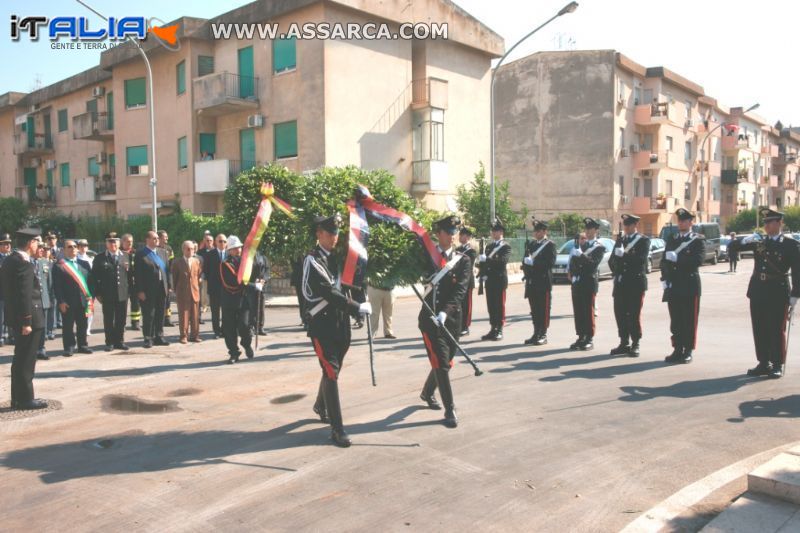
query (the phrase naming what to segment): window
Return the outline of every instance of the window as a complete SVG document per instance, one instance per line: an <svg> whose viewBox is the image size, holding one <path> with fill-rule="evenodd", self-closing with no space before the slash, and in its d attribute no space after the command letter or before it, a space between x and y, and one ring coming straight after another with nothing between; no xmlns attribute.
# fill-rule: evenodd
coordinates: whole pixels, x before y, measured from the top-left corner
<svg viewBox="0 0 800 533"><path fill-rule="evenodd" d="M186 80L185 71L185 61L181 61L176 67L176 91L178 95L185 93Z"/></svg>
<svg viewBox="0 0 800 533"><path fill-rule="evenodd" d="M625 148L625 132L624 128L620 127L619 130L619 142L620 150L624 150Z"/></svg>
<svg viewBox="0 0 800 533"><path fill-rule="evenodd" d="M648 197L652 197L653 192L652 187L652 178L644 178L643 183L643 196Z"/></svg>
<svg viewBox="0 0 800 533"><path fill-rule="evenodd" d="M96 157L92 157L88 159L87 169L88 167L88 176L99 177L100 173L100 168L97 162Z"/></svg>
<svg viewBox="0 0 800 533"><path fill-rule="evenodd" d="M692 102L687 100L686 102L685 100L685 118L690 121L691 117Z"/></svg>
<svg viewBox="0 0 800 533"><path fill-rule="evenodd" d="M146 99L145 78L134 78L136 79L125 80L124 85L125 99L126 109L133 109L143 107L146 105Z"/></svg>
<svg viewBox="0 0 800 533"><path fill-rule="evenodd" d="M634 178L634 196L639 197L640 195L640 178Z"/></svg>
<svg viewBox="0 0 800 533"><path fill-rule="evenodd" d="M685 144L685 151L684 155L685 161L690 162L692 159L692 145L691 141L686 141Z"/></svg>
<svg viewBox="0 0 800 533"><path fill-rule="evenodd" d="M667 136L666 139L667 150L671 152L672 150L673 152L673 139L671 136Z"/></svg>
<svg viewBox="0 0 800 533"><path fill-rule="evenodd" d="M640 136L641 150L646 151L651 151L653 147L653 134L645 134Z"/></svg>
<svg viewBox="0 0 800 533"><path fill-rule="evenodd" d="M273 40L273 69L274 73L278 73L295 69L296 67L296 38L280 39Z"/></svg>
<svg viewBox="0 0 800 533"><path fill-rule="evenodd" d="M69 163L61 163L60 166L60 181L62 187L68 187L70 184L70 170Z"/></svg>
<svg viewBox="0 0 800 533"><path fill-rule="evenodd" d="M58 132L68 131L68 118L67 109L62 109L57 111Z"/></svg>
<svg viewBox="0 0 800 533"><path fill-rule="evenodd" d="M673 180L669 179L665 181L665 194L668 198L673 196Z"/></svg>
<svg viewBox="0 0 800 533"><path fill-rule="evenodd" d="M412 116L412 122L413 126L412 135L412 157L413 161L428 161L433 160L444 161L444 110L435 108L429 108L415 112Z"/></svg>
<svg viewBox="0 0 800 533"><path fill-rule="evenodd" d="M624 101L625 93L625 86L623 78L619 78L618 81L618 99L620 102Z"/></svg>
<svg viewBox="0 0 800 533"><path fill-rule="evenodd" d="M618 179L619 194L621 195L625 195L625 189L624 187L625 179L624 175L620 175Z"/></svg>
<svg viewBox="0 0 800 533"><path fill-rule="evenodd" d="M187 139L185 136L178 139L178 169L185 169L188 167L187 146Z"/></svg>
<svg viewBox="0 0 800 533"><path fill-rule="evenodd" d="M216 153L216 135L213 133L199 133L199 147L201 158L204 157L204 152L206 157L213 159Z"/></svg>
<svg viewBox="0 0 800 533"><path fill-rule="evenodd" d="M720 193L720 186L721 184L720 177L712 177L711 181L712 187L712 201L719 201L721 196Z"/></svg>
<svg viewBox="0 0 800 533"><path fill-rule="evenodd" d="M130 146L126 148L126 158L127 174L132 176L139 175L144 175L148 174L148 164L147 145L141 146Z"/></svg>
<svg viewBox="0 0 800 533"><path fill-rule="evenodd" d="M199 55L198 58L198 76L201 77L210 74L214 72L214 56L207 56Z"/></svg>
<svg viewBox="0 0 800 533"><path fill-rule="evenodd" d="M275 159L294 157L298 156L297 141L297 125L296 121L292 121L274 125L274 155Z"/></svg>

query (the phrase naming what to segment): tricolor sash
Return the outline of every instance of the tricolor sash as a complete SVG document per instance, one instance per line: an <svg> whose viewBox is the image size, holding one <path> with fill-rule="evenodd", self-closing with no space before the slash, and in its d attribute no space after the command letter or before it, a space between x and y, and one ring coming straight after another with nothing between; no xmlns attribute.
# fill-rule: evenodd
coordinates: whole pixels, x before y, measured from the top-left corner
<svg viewBox="0 0 800 533"><path fill-rule="evenodd" d="M86 279L83 274L77 266L71 262L61 259L60 264L62 266L62 270L72 278L78 286L87 302L84 311L86 317L90 316L93 311L93 298Z"/></svg>
<svg viewBox="0 0 800 533"><path fill-rule="evenodd" d="M270 182L262 184L261 190L262 198L257 213L242 249L242 259L237 274L237 279L240 284L249 284L252 272L252 267L262 238L267 228L271 217L273 206L293 219L292 208L289 204L275 196L274 187Z"/></svg>

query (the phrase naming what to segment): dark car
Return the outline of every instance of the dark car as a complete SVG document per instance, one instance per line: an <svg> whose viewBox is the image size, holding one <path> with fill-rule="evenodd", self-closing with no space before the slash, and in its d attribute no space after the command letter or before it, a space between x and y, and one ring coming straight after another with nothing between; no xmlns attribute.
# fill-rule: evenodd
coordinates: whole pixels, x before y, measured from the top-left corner
<svg viewBox="0 0 800 533"><path fill-rule="evenodd" d="M721 235L720 228L718 223L698 223L692 225L692 231L703 235L705 239L705 261L715 264L718 262L720 250L720 239ZM662 228L659 237L665 241L678 232L678 226L670 223Z"/></svg>
<svg viewBox="0 0 800 533"><path fill-rule="evenodd" d="M720 237L720 251L718 257L720 261L729 261L728 247L731 241L730 237Z"/></svg>
<svg viewBox="0 0 800 533"><path fill-rule="evenodd" d="M648 274L654 270L661 270L661 264L665 251L665 240L658 238L651 238L650 243L650 250L648 258L647 270Z"/></svg>
<svg viewBox="0 0 800 533"><path fill-rule="evenodd" d="M553 278L554 282L568 282L568 264L571 252L575 245L575 241L572 239L563 244L558 251L555 263L552 268ZM608 264L608 260L615 244L614 240L607 238L599 238L605 249L605 253L601 262L598 268L599 279L610 278L612 274Z"/></svg>

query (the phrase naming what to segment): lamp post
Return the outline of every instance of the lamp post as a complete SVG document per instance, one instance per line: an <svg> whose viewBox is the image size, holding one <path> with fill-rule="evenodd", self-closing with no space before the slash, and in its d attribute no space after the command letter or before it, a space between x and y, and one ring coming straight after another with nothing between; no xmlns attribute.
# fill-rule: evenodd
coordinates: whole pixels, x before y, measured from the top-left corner
<svg viewBox="0 0 800 533"><path fill-rule="evenodd" d="M490 125L491 129L490 162L490 225L493 223L496 215L495 202L495 141L494 96L494 87L497 70L510 53L518 46L538 31L560 16L573 12L577 9L579 4L573 0L561 9L558 13L539 26L534 29L513 45L500 59L492 71L490 86Z"/></svg>
<svg viewBox="0 0 800 533"><path fill-rule="evenodd" d="M721 123L708 132L703 139L700 145L701 162L700 169L700 184L703 184L704 180L705 147L706 142L713 133L720 128L725 125L725 123ZM748 108L742 113L743 115L760 107L760 103L756 103ZM706 212L708 212L708 202L705 197L708 191L705 189L702 201L703 206L706 208ZM756 209L756 227L758 220L758 209ZM757 188L758 184L756 184ZM709 150L710 152L710 145Z"/></svg>
<svg viewBox="0 0 800 533"><path fill-rule="evenodd" d="M149 59L139 43L128 35L126 39L134 45L141 55L146 65L149 93L149 112L150 124L149 122L152 157L152 177L150 181L152 188L152 221L153 231L158 231L157 202L157 175L156 154L155 131L154 96L152 71ZM75 0L79 3L107 22L109 19L81 0Z"/></svg>

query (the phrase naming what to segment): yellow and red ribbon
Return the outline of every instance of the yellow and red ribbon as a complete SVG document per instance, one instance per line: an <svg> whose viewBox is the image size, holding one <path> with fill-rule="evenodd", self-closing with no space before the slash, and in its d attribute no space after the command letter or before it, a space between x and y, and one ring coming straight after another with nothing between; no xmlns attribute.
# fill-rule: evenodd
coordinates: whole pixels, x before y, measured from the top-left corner
<svg viewBox="0 0 800 533"><path fill-rule="evenodd" d="M267 182L262 185L261 190L262 199L257 213L249 233L245 241L242 252L242 260L239 267L237 275L237 279L240 284L245 283L249 283L252 271L252 267L263 235L266 230L269 223L273 208L273 206L290 217L294 219L293 209L289 204L275 196L275 192L272 183Z"/></svg>

